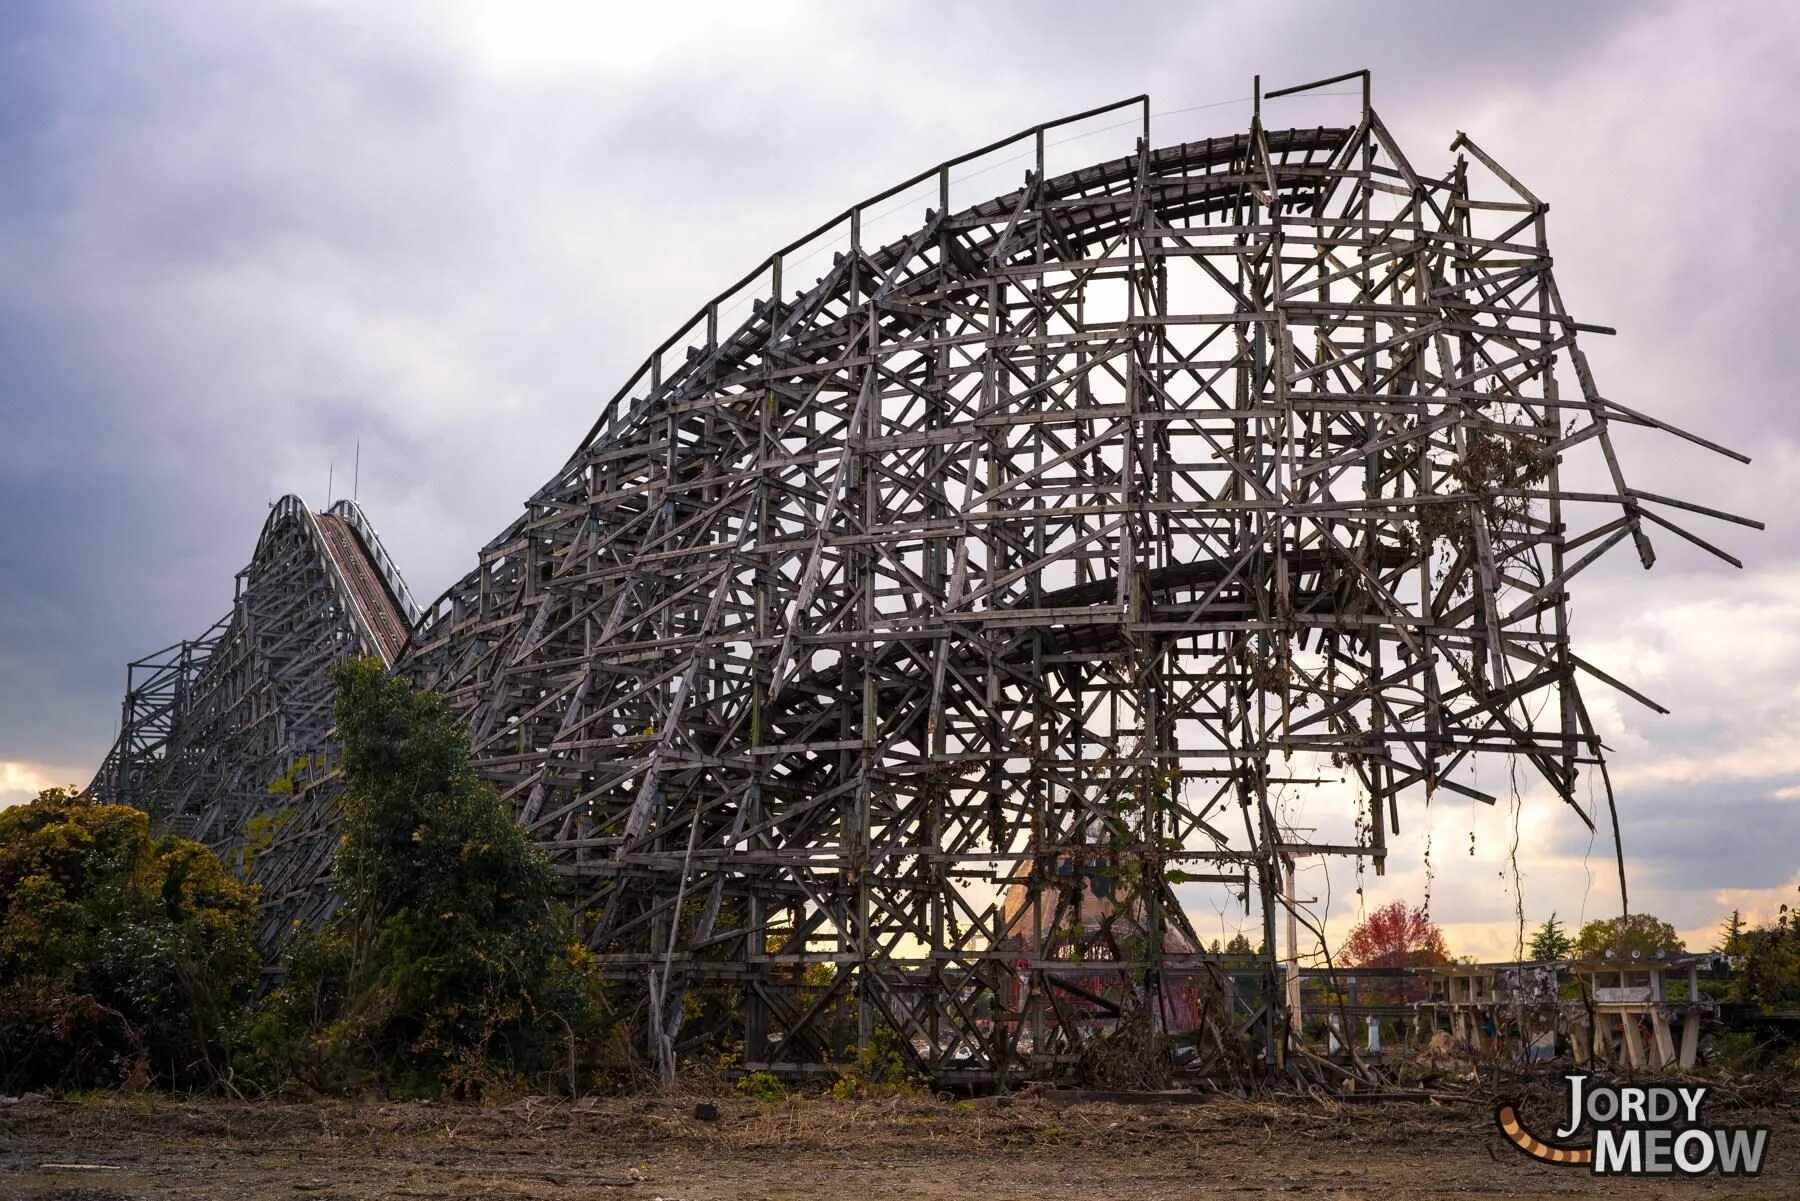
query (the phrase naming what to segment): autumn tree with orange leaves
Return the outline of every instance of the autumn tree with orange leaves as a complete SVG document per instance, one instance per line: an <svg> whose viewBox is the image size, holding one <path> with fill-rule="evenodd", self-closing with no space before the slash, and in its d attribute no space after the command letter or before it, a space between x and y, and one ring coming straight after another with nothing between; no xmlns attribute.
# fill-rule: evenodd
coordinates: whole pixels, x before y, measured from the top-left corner
<svg viewBox="0 0 1800 1201"><path fill-rule="evenodd" d="M1446 963L1450 959L1443 933L1431 920L1422 906L1408 906L1405 901L1395 900L1368 913L1352 930L1342 947L1342 961L1346 966L1372 968L1419 967ZM1422 982L1413 982L1403 989L1391 981L1371 982L1360 989L1365 1000L1380 1003L1395 1003L1421 999L1427 990Z"/></svg>

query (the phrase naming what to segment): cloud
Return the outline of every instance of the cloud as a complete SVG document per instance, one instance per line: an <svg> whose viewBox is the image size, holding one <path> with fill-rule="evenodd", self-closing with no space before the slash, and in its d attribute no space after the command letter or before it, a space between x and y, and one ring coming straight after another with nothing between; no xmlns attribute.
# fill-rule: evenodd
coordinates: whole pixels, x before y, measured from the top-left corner
<svg viewBox="0 0 1800 1201"><path fill-rule="evenodd" d="M0 761L0 809L31 801L42 791L56 787L78 787L85 783L91 770L12 761Z"/></svg>

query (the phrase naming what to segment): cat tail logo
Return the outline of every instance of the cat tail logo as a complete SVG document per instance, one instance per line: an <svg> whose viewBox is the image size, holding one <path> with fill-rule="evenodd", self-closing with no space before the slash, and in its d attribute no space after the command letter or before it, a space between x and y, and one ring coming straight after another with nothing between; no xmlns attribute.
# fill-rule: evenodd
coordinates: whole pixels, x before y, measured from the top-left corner
<svg viewBox="0 0 1800 1201"><path fill-rule="evenodd" d="M1536 1161L1559 1166L1587 1167L1596 1176L1752 1176L1759 1175L1771 1132L1768 1126L1702 1126L1700 1113L1708 1089L1701 1085L1611 1085L1576 1074L1565 1077L1569 1088L1569 1119L1554 1132L1555 1143L1538 1138L1521 1123L1517 1101L1503 1101L1495 1109L1495 1123L1503 1137L1523 1154ZM1592 1133L1591 1146L1571 1145L1560 1141L1581 1136L1584 1130Z"/></svg>
<svg viewBox="0 0 1800 1201"><path fill-rule="evenodd" d="M1518 1118L1516 1102L1503 1102L1497 1107L1495 1117L1498 1128L1510 1143L1527 1156L1542 1162L1566 1166L1591 1166L1594 1154L1591 1147L1566 1148L1554 1146L1536 1138L1526 1130Z"/></svg>

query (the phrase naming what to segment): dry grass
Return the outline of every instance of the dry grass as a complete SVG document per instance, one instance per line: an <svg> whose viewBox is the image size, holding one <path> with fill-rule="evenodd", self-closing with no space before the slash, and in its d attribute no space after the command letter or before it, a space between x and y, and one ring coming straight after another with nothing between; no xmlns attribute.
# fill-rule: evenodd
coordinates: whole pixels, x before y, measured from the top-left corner
<svg viewBox="0 0 1800 1201"><path fill-rule="evenodd" d="M631 1197L643 1200L741 1197L1084 1197L1311 1195L1403 1201L1469 1190L1538 1197L1592 1191L1593 1178L1529 1164L1498 1143L1486 1103L1341 1104L1331 1098L1263 1100L1216 1096L1195 1104L1062 1103L1053 1093L971 1101L900 1099L844 1102L808 1097L770 1103L674 1088L634 1097L564 1101L529 1097L499 1107L347 1100L194 1103L152 1098L113 1098L0 1109L0 1197L123 1198ZM1790 1197L1800 1193L1790 1148L1800 1136L1791 1113L1777 1114L1770 1169L1760 1181L1722 1182L1709 1196ZM1675 1183L1665 1193L1625 1190L1633 1196L1691 1196L1695 1185ZM716 1121L695 1118L701 1100L717 1107ZM92 1169L45 1169L45 1163L91 1163Z"/></svg>

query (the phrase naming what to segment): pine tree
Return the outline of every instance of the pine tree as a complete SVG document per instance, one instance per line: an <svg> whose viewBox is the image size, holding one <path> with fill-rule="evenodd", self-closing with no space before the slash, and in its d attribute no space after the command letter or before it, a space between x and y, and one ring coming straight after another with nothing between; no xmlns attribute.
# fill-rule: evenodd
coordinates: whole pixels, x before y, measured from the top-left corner
<svg viewBox="0 0 1800 1201"><path fill-rule="evenodd" d="M1734 909L1720 925L1720 943L1713 948L1715 952L1727 955L1737 955L1745 953L1747 928L1738 909Z"/></svg>
<svg viewBox="0 0 1800 1201"><path fill-rule="evenodd" d="M1535 961L1542 962L1565 959L1574 949L1574 940L1562 927L1554 911L1533 935L1529 948L1531 958Z"/></svg>

